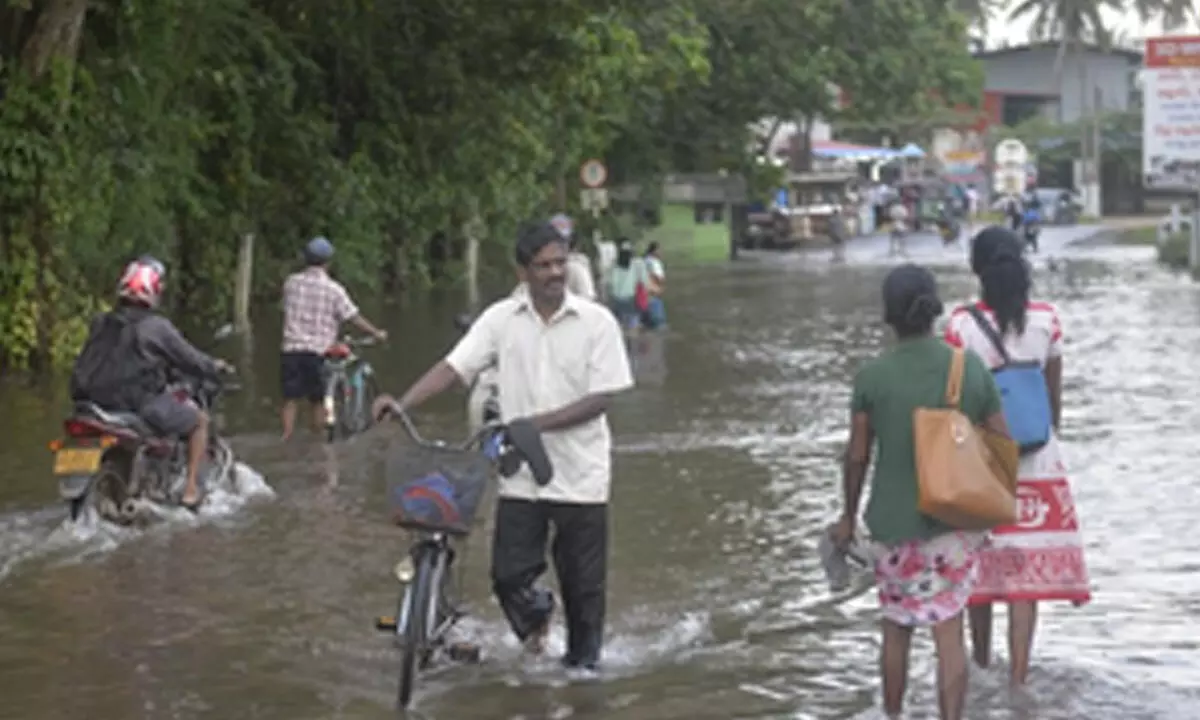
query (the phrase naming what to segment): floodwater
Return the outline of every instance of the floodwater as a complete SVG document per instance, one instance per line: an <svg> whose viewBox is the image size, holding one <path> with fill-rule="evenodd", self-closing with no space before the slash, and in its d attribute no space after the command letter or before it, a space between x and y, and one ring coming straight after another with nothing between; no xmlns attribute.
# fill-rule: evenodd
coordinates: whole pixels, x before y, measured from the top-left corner
<svg viewBox="0 0 1200 720"><path fill-rule="evenodd" d="M569 679L552 663L523 660L486 592L487 529L477 534L466 554L464 578L475 614L463 628L486 648L482 665L439 669L422 679L412 716L439 720L811 718L878 717L877 614L873 593L830 599L815 554L817 533L839 508L837 456L846 433L848 381L854 369L889 340L879 322L878 286L889 265L881 244L861 240L844 266L831 266L824 255L753 256L728 267L671 265L670 333L645 339L636 348L640 385L611 415L617 439L607 664L599 679ZM405 548L405 536L387 523L381 458L397 440L395 428L378 429L329 453L314 443L278 446L273 410L275 329L263 322L256 347L223 349L246 368L244 391L227 399L226 421L242 459L263 474L274 492L224 505L193 521L169 522L146 532L62 528L44 443L56 433L62 394L43 388L0 384L0 717L43 720L197 718L291 720L392 718L398 658L387 637L375 634L373 617L393 610L397 589L390 570ZM1200 424L1200 289L1154 266L1148 248L1063 247L1068 235L1048 230L1037 274L1038 293L1060 306L1067 332L1064 436L1086 538L1096 600L1084 608L1054 605L1044 611L1029 692L1009 694L1003 665L972 673L968 718L1193 719L1200 696L1200 536L1194 530L1200 499L1193 485L1200 452L1192 434ZM388 388L399 389L449 346L455 301L444 298L426 308L389 312L393 343L370 354ZM930 242L913 246L916 259L936 266L947 299L966 299L974 287L960 254ZM934 717L932 649L926 635L914 647L908 717ZM419 419L430 434L452 436L463 426L459 396L432 405Z"/></svg>

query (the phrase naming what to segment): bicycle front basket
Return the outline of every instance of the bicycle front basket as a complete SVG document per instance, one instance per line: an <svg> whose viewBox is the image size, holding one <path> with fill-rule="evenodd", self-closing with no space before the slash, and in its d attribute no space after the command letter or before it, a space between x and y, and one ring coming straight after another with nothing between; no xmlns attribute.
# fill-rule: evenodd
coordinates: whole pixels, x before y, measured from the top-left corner
<svg viewBox="0 0 1200 720"><path fill-rule="evenodd" d="M394 521L400 526L414 529L464 535L469 533L485 492L490 470L489 461L474 452L408 446L393 452L386 462L389 504Z"/></svg>

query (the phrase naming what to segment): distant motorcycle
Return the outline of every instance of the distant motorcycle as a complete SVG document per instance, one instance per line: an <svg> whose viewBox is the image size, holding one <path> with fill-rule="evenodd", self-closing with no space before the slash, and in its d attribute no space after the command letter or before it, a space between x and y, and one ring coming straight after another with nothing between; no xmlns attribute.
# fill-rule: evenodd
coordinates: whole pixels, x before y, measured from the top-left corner
<svg viewBox="0 0 1200 720"><path fill-rule="evenodd" d="M961 233L961 223L955 218L948 215L943 215L937 219L936 223L939 234L942 239L944 246L948 246L957 242Z"/></svg>
<svg viewBox="0 0 1200 720"><path fill-rule="evenodd" d="M77 522L91 506L101 518L122 525L134 524L149 511L148 503L179 506L186 484L188 438L165 438L154 433L137 414L108 411L90 402L76 403L73 414L63 422L65 437L51 443L60 498L67 504L70 518ZM208 450L198 479L205 496L219 487L236 491L235 456L230 446L213 428L210 432ZM180 400L192 399L205 413L212 409L225 387L222 381L186 380L176 384L174 392Z"/></svg>
<svg viewBox="0 0 1200 720"><path fill-rule="evenodd" d="M1041 224L1040 214L1038 210L1031 208L1025 210L1022 222L1024 240L1026 247L1035 253L1038 252L1038 240L1040 232Z"/></svg>
<svg viewBox="0 0 1200 720"><path fill-rule="evenodd" d="M1075 202L1065 199L1059 199L1055 219L1056 223L1062 225L1075 225L1078 221L1079 209Z"/></svg>

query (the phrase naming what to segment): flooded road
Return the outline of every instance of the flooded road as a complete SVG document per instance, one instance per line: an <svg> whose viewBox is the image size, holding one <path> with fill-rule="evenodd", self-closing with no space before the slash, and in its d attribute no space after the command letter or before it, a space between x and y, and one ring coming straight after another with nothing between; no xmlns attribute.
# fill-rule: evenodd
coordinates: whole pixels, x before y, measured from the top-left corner
<svg viewBox="0 0 1200 720"><path fill-rule="evenodd" d="M831 266L824 254L748 258L729 267L672 267L669 334L645 339L636 349L640 386L612 413L617 445L606 669L600 681L570 683L554 665L523 662L487 592L487 530L473 537L464 574L475 613L464 628L487 649L481 666L447 668L422 679L412 716L439 720L543 718L670 719L878 717L876 607L873 593L834 603L828 596L815 552L817 533L839 507L837 455L845 438L851 373L887 341L877 291L889 264L882 245L862 240L845 266ZM56 432L63 401L52 390L0 385L0 695L0 717L44 720L198 718L293 720L392 718L399 655L371 628L374 615L391 612L397 590L389 572L406 545L383 508L382 458L397 439L395 429L375 430L328 455L316 444L278 446L274 414L276 329L262 325L243 393L228 398L226 418L241 458L264 474L276 493L190 524L172 523L144 533L101 533L85 540L60 530L45 444ZM1153 266L1151 248L1067 247L1048 230L1036 277L1040 297L1058 303L1066 328L1064 439L1087 542L1095 601L1082 609L1053 605L1043 613L1029 694L1009 696L1004 665L972 675L968 718L1193 719L1200 696L1200 545L1200 494L1193 488L1200 450L1192 435L1200 423L1200 289ZM370 354L388 388L399 389L450 345L454 303L446 300L427 309L393 313L391 347ZM961 254L929 242L912 246L915 260L935 266L948 304L969 298L975 289ZM932 651L926 634L915 647L908 717L929 717L934 704ZM453 435L462 425L461 397L433 404L419 419L430 434Z"/></svg>

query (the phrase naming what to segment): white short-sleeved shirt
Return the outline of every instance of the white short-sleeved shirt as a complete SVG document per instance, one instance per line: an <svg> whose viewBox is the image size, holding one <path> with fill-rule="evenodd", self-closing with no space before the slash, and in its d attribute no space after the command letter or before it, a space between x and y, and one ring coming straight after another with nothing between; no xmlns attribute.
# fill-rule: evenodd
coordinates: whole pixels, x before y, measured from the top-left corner
<svg viewBox="0 0 1200 720"><path fill-rule="evenodd" d="M567 274L567 289L573 293L589 300L595 300L596 296L595 284L593 280L590 260L585 253L573 252L568 255Z"/></svg>
<svg viewBox="0 0 1200 720"><path fill-rule="evenodd" d="M1052 304L1041 302L1029 302L1026 307L1026 329L1019 335L1010 330L1003 338L1006 351L1012 361L1037 361L1044 366L1050 358L1062 356L1062 328L1056 308ZM996 368L1003 364L1003 359L983 329L979 327L966 306L959 306L951 315L945 330L945 339L951 345L973 351L981 357L990 368ZM974 304L997 329L995 314L984 302L980 301Z"/></svg>
<svg viewBox="0 0 1200 720"><path fill-rule="evenodd" d="M615 393L632 388L634 383L622 335L614 316L607 308L567 292L562 308L546 323L533 308L527 290L522 288L486 309L445 360L466 383L495 362L502 417L507 421L558 410L589 395ZM611 432L605 415L575 427L542 435L555 474L546 487L537 486L527 468L500 483L500 493L503 497L585 504L603 504L609 500L611 481Z"/></svg>
<svg viewBox="0 0 1200 720"><path fill-rule="evenodd" d="M652 256L646 256L645 260L648 272L655 279L665 280L665 271L663 263L659 258Z"/></svg>

